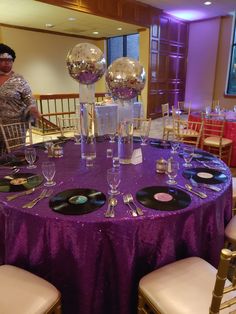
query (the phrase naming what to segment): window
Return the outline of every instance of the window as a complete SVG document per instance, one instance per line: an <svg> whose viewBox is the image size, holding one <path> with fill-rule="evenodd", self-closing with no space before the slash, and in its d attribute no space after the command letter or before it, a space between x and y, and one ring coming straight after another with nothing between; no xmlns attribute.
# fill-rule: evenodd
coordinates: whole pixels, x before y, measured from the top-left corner
<svg viewBox="0 0 236 314"><path fill-rule="evenodd" d="M137 60L139 59L139 34L133 34L131 35L127 35L116 37L109 38L107 41L107 60L109 66L115 59L122 57L131 57Z"/></svg>
<svg viewBox="0 0 236 314"><path fill-rule="evenodd" d="M235 15L234 24L234 33L232 46L231 59L229 71L228 83L227 90L227 94L232 95L236 95L236 17ZM236 13L234 14L236 15Z"/></svg>

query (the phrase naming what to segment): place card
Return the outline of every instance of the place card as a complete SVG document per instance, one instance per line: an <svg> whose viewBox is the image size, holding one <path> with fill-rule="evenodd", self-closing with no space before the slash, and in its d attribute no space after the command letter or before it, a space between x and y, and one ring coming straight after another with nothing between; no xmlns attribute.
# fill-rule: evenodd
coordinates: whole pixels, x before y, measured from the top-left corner
<svg viewBox="0 0 236 314"><path fill-rule="evenodd" d="M137 165L138 164L142 163L143 161L142 155L142 151L141 148L137 148L139 149L134 149L133 152L131 160L131 164Z"/></svg>

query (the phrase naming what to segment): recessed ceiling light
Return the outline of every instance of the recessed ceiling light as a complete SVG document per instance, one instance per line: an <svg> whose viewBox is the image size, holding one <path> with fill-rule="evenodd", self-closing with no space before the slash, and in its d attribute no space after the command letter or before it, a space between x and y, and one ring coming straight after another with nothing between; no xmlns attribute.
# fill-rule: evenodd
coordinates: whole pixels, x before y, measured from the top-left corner
<svg viewBox="0 0 236 314"><path fill-rule="evenodd" d="M46 23L45 25L47 28L51 28L55 26L54 25L50 23Z"/></svg>
<svg viewBox="0 0 236 314"><path fill-rule="evenodd" d="M122 27L118 27L117 30L121 31L122 29Z"/></svg>
<svg viewBox="0 0 236 314"><path fill-rule="evenodd" d="M213 3L211 1L208 1L204 2L204 5L211 5Z"/></svg>
<svg viewBox="0 0 236 314"><path fill-rule="evenodd" d="M68 20L71 21L75 21L77 19L74 17L69 17Z"/></svg>
<svg viewBox="0 0 236 314"><path fill-rule="evenodd" d="M91 32L95 35L100 34L98 33L100 32L96 31Z"/></svg>

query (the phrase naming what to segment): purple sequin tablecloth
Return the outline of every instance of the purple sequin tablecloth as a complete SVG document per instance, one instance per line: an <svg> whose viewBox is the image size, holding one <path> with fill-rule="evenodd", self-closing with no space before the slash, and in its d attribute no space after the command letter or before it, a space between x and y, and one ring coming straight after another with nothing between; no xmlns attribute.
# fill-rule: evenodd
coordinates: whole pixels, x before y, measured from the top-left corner
<svg viewBox="0 0 236 314"><path fill-rule="evenodd" d="M131 217L127 205L123 204L122 197L123 193L129 192L135 195L138 190L150 186L166 186L167 175L155 173L156 160L162 157L168 158L172 155L169 149L162 149L148 145L142 148L143 156L143 163L138 165L121 165L122 179L120 186L121 195L117 196L118 204L115 210L116 218L105 218L104 213L107 207L107 203L96 211L82 215L63 215L50 210L48 203L48 199L44 199L31 209L23 209L22 205L39 194L42 188L38 188L33 195L22 197L10 202L6 202L6 197L10 193L0 193L0 263L12 264L24 268L43 277L55 285L62 292L63 314L131 314L136 313L137 301L137 289L139 280L142 276L155 269L176 260L191 256L200 256L217 267L219 255L224 242L224 227L231 217L232 195L231 174L228 168L224 172L228 177L226 182L218 185L222 188L221 193L203 189L208 195L208 199L201 199L191 194L191 204L186 208L175 211L160 211L146 208L140 205L144 212L143 216ZM57 184L53 189L55 194L67 189L80 188L92 188L107 194L106 170L112 166L112 160L106 158L106 149L112 145L107 142L97 143L97 157L94 166L89 169L85 167L85 163L80 157L80 146L75 145L70 141L64 145L64 158L55 159L57 171L55 179ZM38 147L38 157L36 173L40 173L41 163L47 159L47 155ZM180 184L184 185L187 181L182 175L182 165L177 178ZM182 164L183 160L178 154L175 158ZM195 160L193 166L199 166ZM113 145L115 151L117 144ZM24 168L20 172L26 172ZM134 146L139 147L138 143Z"/></svg>

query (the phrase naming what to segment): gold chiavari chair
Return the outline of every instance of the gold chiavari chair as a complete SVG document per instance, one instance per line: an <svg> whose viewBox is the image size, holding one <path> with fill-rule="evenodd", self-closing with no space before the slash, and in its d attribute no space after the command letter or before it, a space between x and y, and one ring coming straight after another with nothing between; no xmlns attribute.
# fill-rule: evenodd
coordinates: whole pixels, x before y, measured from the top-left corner
<svg viewBox="0 0 236 314"><path fill-rule="evenodd" d="M192 121L187 120L183 119L179 113L179 111L176 111L173 107L172 112L173 118L174 136L174 137L177 141L192 145L196 146L194 147L199 147L201 137L202 133L202 129L203 125L202 122Z"/></svg>
<svg viewBox="0 0 236 314"><path fill-rule="evenodd" d="M215 314L219 313L223 314L236 313L236 278L234 272L232 282L227 279L227 276L231 261L236 257L236 251L231 251L227 249L222 249L219 263L218 270L204 260L198 257L189 257L167 265L160 268L148 274L141 279L139 283L139 291L138 314L181 314L185 313L198 314Z"/></svg>
<svg viewBox="0 0 236 314"><path fill-rule="evenodd" d="M0 265L0 313L9 314L46 314L61 314L61 294L52 284L40 277L20 268L10 265Z"/></svg>
<svg viewBox="0 0 236 314"><path fill-rule="evenodd" d="M218 114L208 114L202 113L203 126L202 139L201 144L201 148L208 151L223 160L229 165L230 165L232 149L232 140L227 138L223 137L224 132L225 120L225 116Z"/></svg>
<svg viewBox="0 0 236 314"><path fill-rule="evenodd" d="M216 110L214 109L218 106L220 106L219 100L212 100L211 106L211 110L214 111Z"/></svg>
<svg viewBox="0 0 236 314"><path fill-rule="evenodd" d="M11 153L10 152L26 145L32 145L33 141L32 136L32 132L31 123L29 122L16 122L18 123L4 124L0 124L0 127L4 142L6 147L7 153Z"/></svg>
<svg viewBox="0 0 236 314"><path fill-rule="evenodd" d="M183 101L178 101L177 108L178 111L183 114L187 114L189 117L191 110L191 102Z"/></svg>
<svg viewBox="0 0 236 314"><path fill-rule="evenodd" d="M170 116L169 107L169 103L166 103L161 105L162 111L162 121L163 135L163 139L167 138L166 139L168 140L169 136L169 134L173 133L173 121L171 117Z"/></svg>

